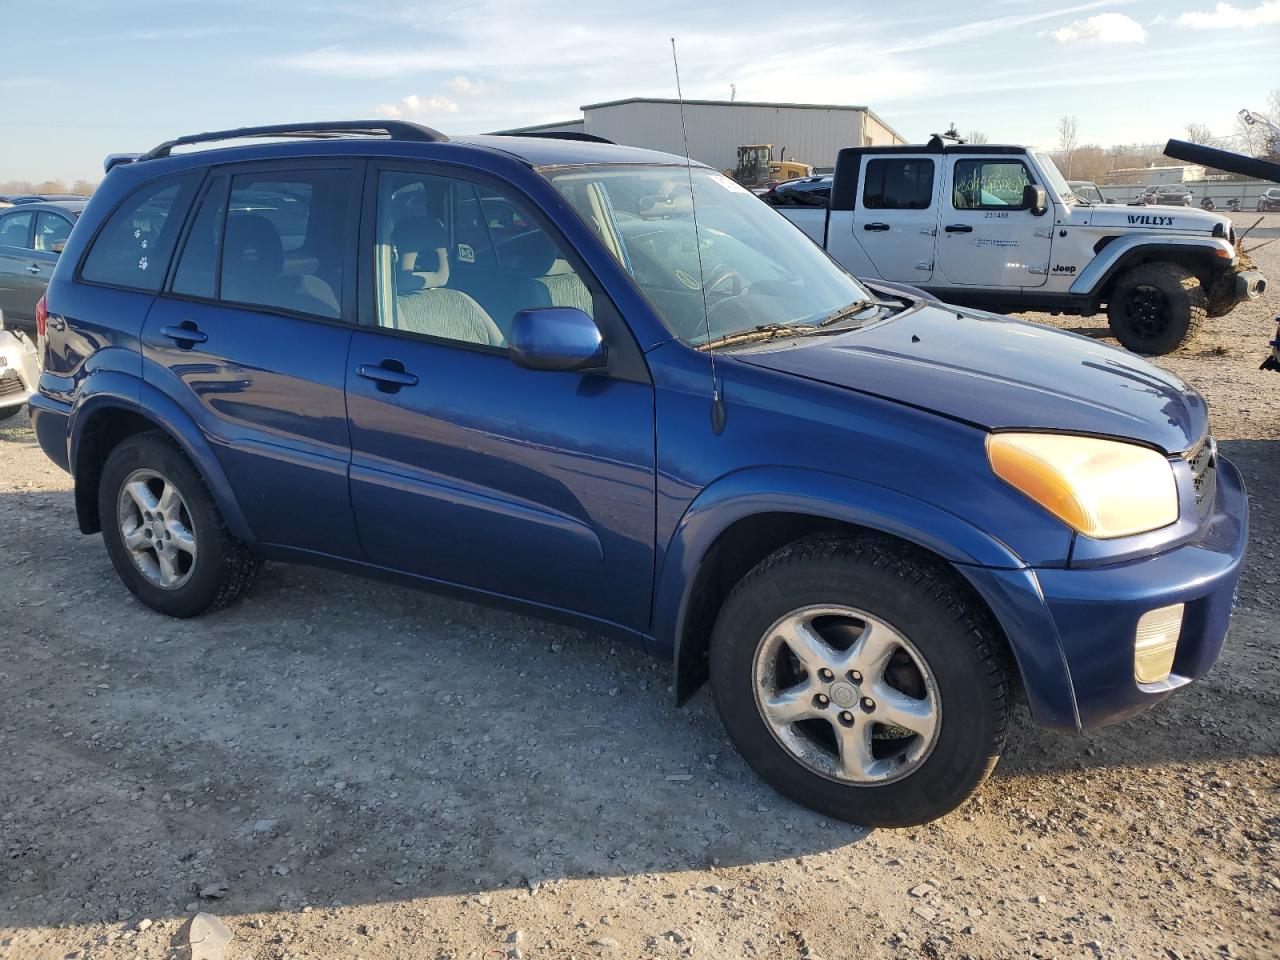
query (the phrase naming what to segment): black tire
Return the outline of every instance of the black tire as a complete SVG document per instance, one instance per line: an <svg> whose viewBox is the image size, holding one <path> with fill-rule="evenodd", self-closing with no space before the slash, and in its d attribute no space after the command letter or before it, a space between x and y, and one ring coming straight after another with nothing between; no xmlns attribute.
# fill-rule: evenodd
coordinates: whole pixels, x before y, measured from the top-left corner
<svg viewBox="0 0 1280 960"><path fill-rule="evenodd" d="M11 406L0 408L0 421L6 420L17 415L23 408L23 404L16 404Z"/></svg>
<svg viewBox="0 0 1280 960"><path fill-rule="evenodd" d="M133 435L112 449L104 465L98 491L98 504L104 542L116 571L129 590L147 607L170 616L187 619L234 602L253 582L262 564L248 545L231 535L199 472L178 446L165 434L157 432ZM173 483L180 492L198 549L184 583L168 588L155 584L143 573L123 539L120 500L125 482L139 470L155 471Z"/></svg>
<svg viewBox="0 0 1280 960"><path fill-rule="evenodd" d="M1165 355L1196 338L1208 314L1207 296L1198 277L1182 266L1164 261L1138 265L1120 277L1110 292L1107 312L1111 331L1124 347L1134 352L1151 355Z"/></svg>
<svg viewBox="0 0 1280 960"><path fill-rule="evenodd" d="M711 684L717 709L728 734L751 767L776 790L800 804L827 816L867 826L896 827L916 825L941 817L963 803L994 770L1005 743L1010 705L1008 673L998 630L988 612L956 582L942 563L890 540L814 538L783 547L760 563L737 584L718 615L710 647ZM809 767L779 741L757 702L755 668L756 652L773 625L793 610L834 603L854 607L887 621L913 644L933 673L940 705L938 730L932 748L906 776L885 783L861 784L835 779Z"/></svg>

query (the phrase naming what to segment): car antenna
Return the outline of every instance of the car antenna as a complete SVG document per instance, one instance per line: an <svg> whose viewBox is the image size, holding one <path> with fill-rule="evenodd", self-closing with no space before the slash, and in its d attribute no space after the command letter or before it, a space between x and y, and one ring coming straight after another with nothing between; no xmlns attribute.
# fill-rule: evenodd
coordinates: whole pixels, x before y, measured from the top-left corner
<svg viewBox="0 0 1280 960"><path fill-rule="evenodd" d="M711 345L711 332L704 271L702 257L692 170L692 163L688 144L687 127L679 72L676 39L672 37L671 42L686 164L699 273L699 281L701 292L712 386L712 397L711 420L714 433L718 435L724 430L726 414L718 376L714 349Z"/></svg>

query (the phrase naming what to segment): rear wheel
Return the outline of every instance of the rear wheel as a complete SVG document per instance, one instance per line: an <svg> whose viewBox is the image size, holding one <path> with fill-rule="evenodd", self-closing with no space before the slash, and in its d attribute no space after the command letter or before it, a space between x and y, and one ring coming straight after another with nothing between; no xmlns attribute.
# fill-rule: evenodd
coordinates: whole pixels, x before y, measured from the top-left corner
<svg viewBox="0 0 1280 960"><path fill-rule="evenodd" d="M229 534L218 509L193 464L169 438L159 433L147 433L127 438L112 451L103 467L98 498L104 541L116 571L130 591L150 608L174 617L190 617L232 602L250 585L261 565L248 546Z"/></svg>
<svg viewBox="0 0 1280 960"><path fill-rule="evenodd" d="M1195 337L1207 315L1207 298L1198 277L1185 268L1173 263L1156 262L1139 265L1121 276L1110 293L1108 308L1110 328L1122 345L1134 352L1155 355L1168 354Z"/></svg>
<svg viewBox="0 0 1280 960"><path fill-rule="evenodd" d="M990 616L939 565L896 544L882 541L815 539L784 547L757 566L734 589L717 619L711 646L711 685L723 724L749 764L780 793L825 815L869 826L907 826L938 818L961 804L993 770L1005 741L1009 703L1007 679Z"/></svg>

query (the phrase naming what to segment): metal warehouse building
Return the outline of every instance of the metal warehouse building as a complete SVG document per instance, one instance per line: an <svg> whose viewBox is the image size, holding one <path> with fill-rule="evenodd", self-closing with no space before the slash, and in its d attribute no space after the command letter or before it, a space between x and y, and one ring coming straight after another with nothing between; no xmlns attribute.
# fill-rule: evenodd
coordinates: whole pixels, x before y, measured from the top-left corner
<svg viewBox="0 0 1280 960"><path fill-rule="evenodd" d="M738 146L767 143L775 145L775 160L785 147L785 157L807 163L822 172L833 168L838 150L847 146L893 145L907 142L866 106L770 103L742 101L685 100L690 156L721 170L736 167ZM584 132L620 143L678 154L684 153L678 100L672 99L630 98L582 106L583 119L506 130L499 133Z"/></svg>

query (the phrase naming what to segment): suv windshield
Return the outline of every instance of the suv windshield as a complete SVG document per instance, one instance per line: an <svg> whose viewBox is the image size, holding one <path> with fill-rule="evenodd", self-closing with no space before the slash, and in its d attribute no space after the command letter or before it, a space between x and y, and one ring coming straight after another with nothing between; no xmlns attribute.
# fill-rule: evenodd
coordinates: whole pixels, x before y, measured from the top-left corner
<svg viewBox="0 0 1280 960"><path fill-rule="evenodd" d="M761 329L784 330L789 335L842 316L854 304L875 304L871 294L777 212L742 187L713 170L670 166L600 166L549 169L544 173L638 285L675 336L694 346ZM697 232L693 220L693 199L697 210Z"/></svg>
<svg viewBox="0 0 1280 960"><path fill-rule="evenodd" d="M1046 153L1036 151L1034 156L1048 182L1049 186L1063 201L1070 202L1076 199L1074 192L1057 166L1051 156Z"/></svg>

